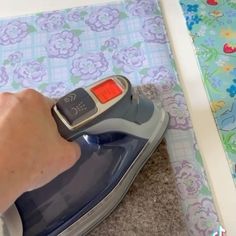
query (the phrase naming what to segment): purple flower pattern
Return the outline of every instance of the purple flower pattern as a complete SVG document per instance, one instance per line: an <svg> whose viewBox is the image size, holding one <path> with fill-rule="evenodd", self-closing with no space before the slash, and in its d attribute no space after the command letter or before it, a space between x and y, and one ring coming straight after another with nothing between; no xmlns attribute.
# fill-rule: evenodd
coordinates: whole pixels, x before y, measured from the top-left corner
<svg viewBox="0 0 236 236"><path fill-rule="evenodd" d="M163 101L163 105L166 111L169 113L170 117L169 128L176 129L184 130L188 129L192 127L188 111L183 94L181 93L177 93L172 96L167 94L162 96Z"/></svg>
<svg viewBox="0 0 236 236"><path fill-rule="evenodd" d="M67 17L68 21L77 22L83 19L83 16L82 18L80 10L76 9L72 9L68 12Z"/></svg>
<svg viewBox="0 0 236 236"><path fill-rule="evenodd" d="M151 100L160 101L160 94L157 89L156 86L156 84L150 83L149 82L146 84L142 84L142 86L138 86L134 89L136 90L138 94L142 94L146 97Z"/></svg>
<svg viewBox="0 0 236 236"><path fill-rule="evenodd" d="M59 33L57 33L51 36L51 38L50 38L47 46L46 47L47 52L49 57L62 58L68 58L75 55L79 48L81 46L79 37L75 36L71 31L69 31L66 30Z"/></svg>
<svg viewBox="0 0 236 236"><path fill-rule="evenodd" d="M165 44L167 42L165 33L162 27L163 27L163 21L161 17L157 16L156 17L145 20L142 27L141 34L146 42L155 43Z"/></svg>
<svg viewBox="0 0 236 236"><path fill-rule="evenodd" d="M0 27L0 45L4 45L4 46L21 42L28 34L28 25L26 22L22 22L19 20L14 20Z"/></svg>
<svg viewBox="0 0 236 236"><path fill-rule="evenodd" d="M159 66L159 67L148 69L147 74L142 77L141 81L143 85L147 84L148 83L155 84L158 91L158 92L162 93L169 92L172 90L176 83L174 75L171 73L169 69L164 66Z"/></svg>
<svg viewBox="0 0 236 236"><path fill-rule="evenodd" d="M107 50L112 51L118 48L119 40L118 38L112 37L111 38L106 40L104 43L103 48L105 49L109 49Z"/></svg>
<svg viewBox="0 0 236 236"><path fill-rule="evenodd" d="M100 77L108 68L108 62L105 57L103 53L89 53L91 54L86 54L88 55L78 57L73 60L71 72L73 76L78 77L80 77L81 80L90 80L88 79L94 80Z"/></svg>
<svg viewBox="0 0 236 236"><path fill-rule="evenodd" d="M189 235L197 235L206 236L213 235L213 233L218 231L219 224L217 216L215 211L213 210L214 208L213 202L208 198L205 197L199 202L194 203L189 205L186 217L189 230Z"/></svg>
<svg viewBox="0 0 236 236"><path fill-rule="evenodd" d="M36 61L32 61L24 64L14 70L14 73L16 77L16 82L18 82L24 87L33 87L37 86L42 82L47 80L47 73L45 68L40 62Z"/></svg>
<svg viewBox="0 0 236 236"><path fill-rule="evenodd" d="M9 79L9 77L6 71L6 68L2 66L1 68L0 66L0 87L2 87L6 85Z"/></svg>
<svg viewBox="0 0 236 236"><path fill-rule="evenodd" d="M41 14L37 19L36 22L41 29L41 30L49 32L58 30L62 28L65 24L65 20L63 15L58 11L53 11L55 12L45 13Z"/></svg>
<svg viewBox="0 0 236 236"><path fill-rule="evenodd" d="M113 7L103 7L93 11L85 21L85 23L89 26L91 30L99 32L104 31L106 31L114 28L119 24L120 20L120 14L119 10Z"/></svg>
<svg viewBox="0 0 236 236"><path fill-rule="evenodd" d="M143 52L138 47L130 46L132 47L124 48L114 53L112 57L113 61L113 65L118 68L123 70L123 72L130 73L134 71L137 71L143 64L145 60L145 58Z"/></svg>
<svg viewBox="0 0 236 236"><path fill-rule="evenodd" d="M156 2L152 0L134 0L127 3L127 9L132 15L137 16L146 16L150 15L155 12L156 6Z"/></svg>
<svg viewBox="0 0 236 236"><path fill-rule="evenodd" d="M18 51L16 52L15 52L9 55L7 60L8 60L9 63L14 66L15 65L21 62L22 56L23 58L23 53L19 51Z"/></svg>
<svg viewBox="0 0 236 236"><path fill-rule="evenodd" d="M201 188L203 184L203 178L201 175L194 167L190 162L186 161L183 161L179 163L179 162L174 165L174 170L176 178L177 188L177 190L182 199L193 198L197 197Z"/></svg>
<svg viewBox="0 0 236 236"><path fill-rule="evenodd" d="M43 94L49 97L54 98L59 98L65 95L68 90L68 89L65 83L63 82L59 82L55 83L49 84L42 90Z"/></svg>

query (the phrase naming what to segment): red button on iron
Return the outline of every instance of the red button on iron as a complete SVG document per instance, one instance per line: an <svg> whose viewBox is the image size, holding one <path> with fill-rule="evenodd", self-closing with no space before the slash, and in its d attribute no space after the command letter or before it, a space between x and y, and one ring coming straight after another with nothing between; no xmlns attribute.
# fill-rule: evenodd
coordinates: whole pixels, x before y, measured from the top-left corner
<svg viewBox="0 0 236 236"><path fill-rule="evenodd" d="M91 90L95 96L99 99L100 102L104 104L105 103L120 95L123 91L121 87L112 79L109 79L99 84L92 88L91 89Z"/></svg>

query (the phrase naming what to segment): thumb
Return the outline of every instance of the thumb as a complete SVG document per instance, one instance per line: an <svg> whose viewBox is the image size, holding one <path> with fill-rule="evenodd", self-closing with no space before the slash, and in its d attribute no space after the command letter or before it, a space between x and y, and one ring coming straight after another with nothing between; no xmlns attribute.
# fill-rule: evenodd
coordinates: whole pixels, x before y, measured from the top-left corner
<svg viewBox="0 0 236 236"><path fill-rule="evenodd" d="M80 158L81 154L81 149L79 144L75 142L70 142L70 144L72 148L73 150L74 148L75 154L76 161Z"/></svg>
<svg viewBox="0 0 236 236"><path fill-rule="evenodd" d="M63 172L72 167L79 159L81 155L81 150L79 144L75 142L69 142L65 140L64 142L66 142L66 145L64 145L63 152L63 156L61 162L62 162L61 167L61 171Z"/></svg>

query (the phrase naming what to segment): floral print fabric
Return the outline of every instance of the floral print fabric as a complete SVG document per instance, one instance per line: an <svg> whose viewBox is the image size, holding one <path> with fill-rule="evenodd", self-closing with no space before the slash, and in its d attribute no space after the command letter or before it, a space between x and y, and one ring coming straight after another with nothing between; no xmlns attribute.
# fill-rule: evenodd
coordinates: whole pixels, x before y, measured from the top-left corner
<svg viewBox="0 0 236 236"><path fill-rule="evenodd" d="M236 130L236 105L235 101L236 91L236 19L236 3L234 0L224 1L213 0L199 1L181 1L182 8L186 19L186 23L193 40L202 72L202 79L206 89L211 107L216 123L228 160L234 182L236 183L236 148L235 144Z"/></svg>
<svg viewBox="0 0 236 236"><path fill-rule="evenodd" d="M170 115L170 123L166 135L167 145L176 179L177 189L179 193L190 235L206 235L210 232L216 232L218 225L218 219L211 198L211 193L205 175L197 145L195 140L191 122L183 94L178 80L164 27L161 13L155 0L128 0L119 3L69 9L7 19L0 20L0 91L16 91L26 88L33 88L50 97L57 98L78 87L88 85L103 77L115 74L121 74L129 78L132 84L149 97L154 99L158 98Z"/></svg>

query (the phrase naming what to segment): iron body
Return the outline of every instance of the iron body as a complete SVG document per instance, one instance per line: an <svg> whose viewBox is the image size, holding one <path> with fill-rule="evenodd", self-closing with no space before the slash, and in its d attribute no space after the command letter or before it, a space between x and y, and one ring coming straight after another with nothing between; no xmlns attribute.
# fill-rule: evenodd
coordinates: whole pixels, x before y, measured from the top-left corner
<svg viewBox="0 0 236 236"><path fill-rule="evenodd" d="M53 114L58 126L58 129L62 136L69 140L73 140L79 144L81 148L81 158L71 169L65 172L43 187L24 194L17 200L10 216L5 215L6 221L10 225L9 217L14 215L18 224L22 221L23 236L62 235L85 235L111 213L124 196L128 190L135 177L161 141L168 124L169 116L160 106L145 98L134 96L131 86L128 80L121 76L113 76L98 82L95 86L100 84L109 79L112 79L120 85L124 94L118 95L115 103L108 104L105 110L98 104L98 108L92 120L86 116L87 122L76 117L78 122L66 124L66 118L64 113L58 114L60 106L54 107ZM96 104L99 102L90 94ZM86 91L91 91L93 85ZM68 98L68 96L64 96L64 100ZM22 235L20 231L18 235Z"/></svg>

